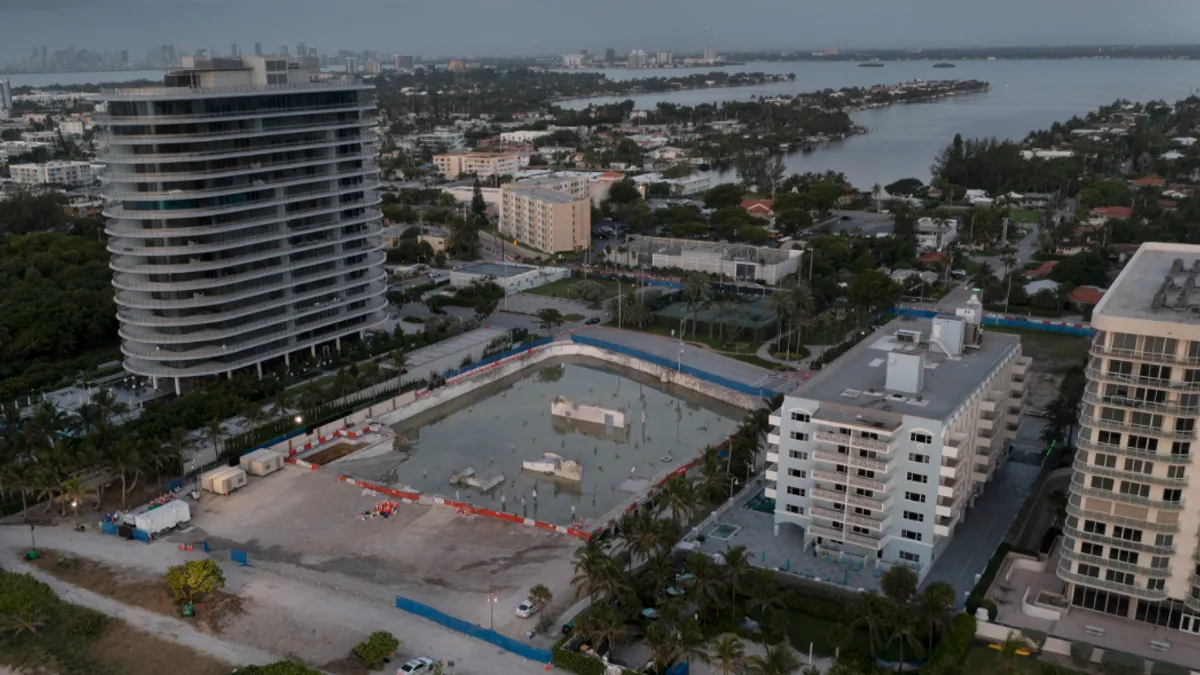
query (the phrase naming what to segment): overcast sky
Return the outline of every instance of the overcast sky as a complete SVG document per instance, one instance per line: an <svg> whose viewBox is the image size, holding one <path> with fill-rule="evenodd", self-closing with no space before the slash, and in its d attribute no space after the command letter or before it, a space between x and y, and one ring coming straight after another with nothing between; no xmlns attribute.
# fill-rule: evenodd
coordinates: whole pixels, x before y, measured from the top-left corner
<svg viewBox="0 0 1200 675"><path fill-rule="evenodd" d="M30 54L31 48L45 44L51 51L72 45L98 51L127 49L138 58L156 44L183 44L187 53L202 46L227 52L233 42L249 53L256 40L272 51L285 42L318 46L323 54L340 48L423 55L541 54L603 48L696 51L710 44L721 50L1025 45L1195 43L1200 32L1200 2L1193 0L503 0L0 0L0 61Z"/></svg>

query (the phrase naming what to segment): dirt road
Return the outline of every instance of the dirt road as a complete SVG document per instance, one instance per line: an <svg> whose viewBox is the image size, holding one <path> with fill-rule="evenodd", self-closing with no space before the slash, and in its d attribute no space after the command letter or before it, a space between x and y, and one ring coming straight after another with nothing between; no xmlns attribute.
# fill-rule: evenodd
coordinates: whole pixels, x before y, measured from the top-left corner
<svg viewBox="0 0 1200 675"><path fill-rule="evenodd" d="M29 529L19 526L0 527L0 554L7 568L33 573L69 600L124 619L138 627L234 664L256 664L291 657L319 667L346 657L354 645L375 630L389 630L401 640L399 657L427 656L456 663L456 671L479 675L527 675L542 667L511 653L395 609L393 601L383 590L340 575L314 572L310 569L275 566L270 570L218 561L226 577L226 590L242 598L244 614L231 620L216 636L199 632L179 620L147 612L60 582L23 563L20 557L29 545ZM172 565L205 556L199 551L185 553L163 541L148 545L94 533L76 533L64 528L39 528L36 532L37 544L101 562L128 575L159 575Z"/></svg>

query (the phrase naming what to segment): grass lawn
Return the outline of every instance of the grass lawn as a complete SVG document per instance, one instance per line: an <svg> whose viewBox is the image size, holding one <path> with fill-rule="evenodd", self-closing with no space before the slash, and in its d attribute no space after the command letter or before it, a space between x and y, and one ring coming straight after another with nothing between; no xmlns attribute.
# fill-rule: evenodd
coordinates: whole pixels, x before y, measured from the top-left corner
<svg viewBox="0 0 1200 675"><path fill-rule="evenodd" d="M727 352L727 356L738 358L744 355L753 356L759 344L745 341L720 340L719 332L714 331L712 339L708 337L708 332L702 329L693 332L689 326L683 338L685 343L694 343L704 345L716 351ZM623 328L678 339L678 323L671 321L664 323L655 323L643 328L635 328L627 324ZM616 320L612 319L607 325L616 327ZM672 336L672 330L677 331Z"/></svg>
<svg viewBox="0 0 1200 675"><path fill-rule="evenodd" d="M1010 211L1010 216L1013 221L1017 223L1028 223L1035 224L1040 221L1040 212L1034 210L1020 209L1014 209Z"/></svg>
<svg viewBox="0 0 1200 675"><path fill-rule="evenodd" d="M524 292L531 294L572 299L579 299L574 288L585 279L578 277L564 278ZM614 280L591 277L587 281L592 281L600 285L604 290L604 298L611 298L617 295L618 282Z"/></svg>
<svg viewBox="0 0 1200 675"><path fill-rule="evenodd" d="M815 655L831 657L835 651L826 641L834 622L795 612L788 612L788 626L787 635L793 649L806 656L811 645ZM871 651L869 637L865 630L857 630L855 634L855 639L851 647L867 653ZM894 644L884 646L874 652L880 657L886 660L896 660L901 656ZM964 668L962 672L977 675L973 671ZM912 660L911 654L906 654L906 660Z"/></svg>
<svg viewBox="0 0 1200 675"><path fill-rule="evenodd" d="M582 321L587 317L583 316L585 315L574 313L563 315L564 322L570 323Z"/></svg>
<svg viewBox="0 0 1200 675"><path fill-rule="evenodd" d="M985 330L1020 335L1023 354L1033 357L1033 368L1036 369L1039 363L1055 363L1061 366L1068 366L1079 362L1086 358L1089 346L1089 339L1084 337L1046 331L1016 329L1008 327L989 326Z"/></svg>

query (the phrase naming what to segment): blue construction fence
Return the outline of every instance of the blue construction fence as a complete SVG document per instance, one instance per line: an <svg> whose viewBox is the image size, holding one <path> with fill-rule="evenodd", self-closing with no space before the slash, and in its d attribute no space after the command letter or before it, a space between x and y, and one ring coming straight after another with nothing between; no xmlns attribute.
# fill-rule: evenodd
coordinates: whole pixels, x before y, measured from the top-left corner
<svg viewBox="0 0 1200 675"><path fill-rule="evenodd" d="M1027 330L1035 330L1087 337L1092 337L1096 331L1086 324L1076 324L1044 320L1024 319L985 313L981 323L986 326L996 326ZM937 316L940 312L936 310L907 307L897 307L892 311L901 316L906 316L926 318Z"/></svg>
<svg viewBox="0 0 1200 675"><path fill-rule="evenodd" d="M620 280L627 283L676 290L682 289L683 286L681 282L667 279L659 279L602 273L592 273L591 275L599 278L615 280Z"/></svg>
<svg viewBox="0 0 1200 675"><path fill-rule="evenodd" d="M536 348L547 345L553 342L553 336L548 336L509 349L485 358L481 360L460 368L446 371L443 375L444 379L449 379L476 369L518 354L529 351Z"/></svg>
<svg viewBox="0 0 1200 675"><path fill-rule="evenodd" d="M775 390L765 387L755 387L728 379L688 365L682 365L672 360L627 347L591 337L578 334L572 334L571 338L573 342L606 350L625 355L689 375L734 391L752 396L769 397L778 394Z"/></svg>
<svg viewBox="0 0 1200 675"><path fill-rule="evenodd" d="M530 660L542 663L552 663L551 650L538 648L451 616L422 603L400 596L396 596L396 608L430 620L456 631L487 642Z"/></svg>

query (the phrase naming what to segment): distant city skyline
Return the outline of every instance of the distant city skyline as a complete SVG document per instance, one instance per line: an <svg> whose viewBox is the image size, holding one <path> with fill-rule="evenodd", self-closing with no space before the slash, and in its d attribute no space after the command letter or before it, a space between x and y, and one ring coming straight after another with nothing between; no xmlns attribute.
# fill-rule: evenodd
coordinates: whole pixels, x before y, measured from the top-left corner
<svg viewBox="0 0 1200 675"><path fill-rule="evenodd" d="M22 57L54 36L55 42L91 51L143 54L160 44L183 45L183 53L214 45L261 43L272 52L285 42L348 49L445 57L530 56L604 50L658 49L677 52L700 51L710 44L720 51L843 49L880 49L1115 44L1195 44L1194 26L1200 25L1200 3L1183 0L1146 0L1138 4L1117 0L1095 0L1083 6L1071 0L1012 0L1007 3L964 3L959 0L916 0L912 3L859 0L821 6L779 4L773 0L744 0L736 4L702 0L644 3L633 0L610 0L606 3L563 3L557 0L516 0L511 4L486 0L461 0L452 13L432 0L346 0L333 11L327 2L312 0L257 0L250 4L224 0L175 0L169 10L148 0L6 0L5 21L0 23L0 63Z"/></svg>

